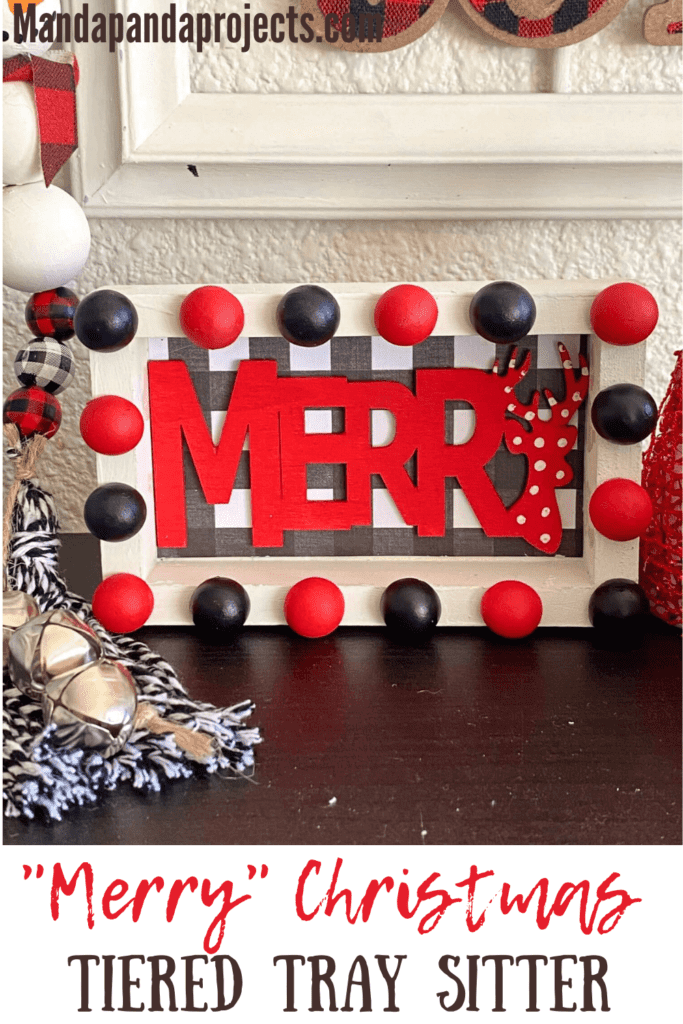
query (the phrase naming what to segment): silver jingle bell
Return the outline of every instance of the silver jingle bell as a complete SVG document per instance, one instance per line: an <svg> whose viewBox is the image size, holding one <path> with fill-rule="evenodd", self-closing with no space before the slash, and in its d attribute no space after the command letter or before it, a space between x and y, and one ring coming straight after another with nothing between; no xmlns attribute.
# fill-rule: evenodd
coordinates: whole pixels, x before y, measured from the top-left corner
<svg viewBox="0 0 683 1024"><path fill-rule="evenodd" d="M42 707L45 724L58 726L52 740L56 746L68 748L78 747L100 751L104 757L109 757L123 747L133 730L137 706L137 692L132 676L122 664L105 659L66 675L50 680L46 685L42 698Z"/></svg>
<svg viewBox="0 0 683 1024"><path fill-rule="evenodd" d="M3 668L8 665L9 647L9 641L13 632L31 619L37 617L40 613L40 609L33 597L20 590L3 591Z"/></svg>
<svg viewBox="0 0 683 1024"><path fill-rule="evenodd" d="M72 613L62 608L37 616L13 632L9 642L9 660L8 667L11 678L17 688L34 699L39 699L50 681L100 660L104 654L99 639L90 627Z"/></svg>

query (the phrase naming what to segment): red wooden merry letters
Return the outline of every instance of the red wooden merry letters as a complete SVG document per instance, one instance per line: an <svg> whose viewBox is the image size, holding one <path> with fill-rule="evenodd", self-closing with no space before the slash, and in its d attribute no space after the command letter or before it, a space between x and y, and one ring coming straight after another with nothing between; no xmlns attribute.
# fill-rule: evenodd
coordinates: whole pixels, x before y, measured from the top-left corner
<svg viewBox="0 0 683 1024"><path fill-rule="evenodd" d="M540 419L538 392L527 407L515 397L514 388L529 370L530 356L516 369L514 353L507 373L474 369L422 369L415 372L415 392L396 382L350 381L343 377L280 378L275 360L246 360L240 363L219 444L213 443L186 365L180 361L151 361L148 366L157 540L160 547L185 548L187 535L182 441L187 445L207 502L215 505L229 502L245 437L249 434L253 546L282 547L284 530L340 530L372 525L372 474L380 475L407 525L416 527L419 536L445 535L445 479L456 477L487 537L520 537L550 555L560 546L562 528L554 489L570 483L573 473L566 459L578 432L568 421L584 399L588 388L588 368L581 356L581 374L577 380L565 346L559 345L567 392L561 404L547 390L551 419ZM510 453L527 456L528 470L525 491L509 509L505 507L485 470L504 437ZM346 468L345 500L311 501L307 499L307 465L340 464ZM475 429L470 439L458 445L445 442L446 402L464 401L474 409ZM342 408L345 428L339 433L305 433L305 410ZM396 421L395 437L387 445L374 446L371 439L371 411L389 409ZM417 452L417 482L412 482L405 465Z"/></svg>

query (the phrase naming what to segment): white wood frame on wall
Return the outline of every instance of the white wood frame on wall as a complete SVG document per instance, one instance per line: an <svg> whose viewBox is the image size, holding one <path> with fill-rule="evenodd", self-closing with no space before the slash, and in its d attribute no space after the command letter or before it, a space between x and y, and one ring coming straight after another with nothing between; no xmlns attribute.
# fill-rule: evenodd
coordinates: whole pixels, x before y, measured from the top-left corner
<svg viewBox="0 0 683 1024"><path fill-rule="evenodd" d="M563 94L561 50L550 57L557 64L554 93L482 95L230 94L193 94L190 90L189 48L184 44L124 44L112 55L103 43L74 44L83 73L78 95L80 143L74 169L74 191L90 217L286 218L552 218L679 217L681 208L681 98L672 94ZM167 10L158 0L115 0L121 13ZM111 10L111 0L90 0L90 12ZM64 9L80 10L81 0L63 0ZM196 166L198 178L187 169Z"/></svg>
<svg viewBox="0 0 683 1024"><path fill-rule="evenodd" d="M610 577L638 579L638 541L616 542L599 535L591 526L587 511L591 494L600 483L614 476L640 480L641 446L621 446L604 441L594 430L587 414L584 459L584 555L580 558L547 557L517 558L400 557L288 558L157 558L147 382L147 338L183 336L178 317L181 301L196 285L116 287L133 301L139 313L139 334L130 345L116 353L91 353L93 395L116 394L131 400L144 412L146 430L136 450L118 457L97 455L98 483L123 482L135 487L145 498L149 512L142 531L126 542L101 544L103 573L132 572L146 579L154 591L155 607L149 624L191 625L189 606L193 590L206 579L218 575L237 579L248 591L252 605L247 625L275 625L284 623L283 605L286 592L297 580L314 575L330 578L340 586L347 604L342 625L383 625L379 607L382 590L393 580L410 575L425 580L437 589L443 606L440 625L481 626L480 601L485 589L501 579L520 579L537 589L544 606L542 626L589 626L588 602L594 588ZM589 334L590 390L585 404L588 411L595 395L606 387L625 381L642 386L646 344L624 348L605 344L590 333L590 306L596 294L613 281L522 282L536 299L537 313L534 334ZM387 283L327 284L341 308L340 337L374 335L373 308ZM433 333L439 336L472 335L468 314L470 299L485 282L430 282L425 285L437 300L440 315ZM274 312L279 299L292 285L286 284L224 285L241 300L245 311L245 336L279 336Z"/></svg>

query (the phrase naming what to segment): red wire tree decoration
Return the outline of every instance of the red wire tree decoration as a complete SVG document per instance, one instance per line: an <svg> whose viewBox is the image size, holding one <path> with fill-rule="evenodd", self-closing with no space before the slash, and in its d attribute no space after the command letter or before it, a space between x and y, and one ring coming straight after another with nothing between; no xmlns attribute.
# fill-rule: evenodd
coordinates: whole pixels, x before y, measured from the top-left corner
<svg viewBox="0 0 683 1024"><path fill-rule="evenodd" d="M666 622L680 627L682 622L681 583L682 550L681 541L682 512L681 508L682 486L681 402L682 352L677 351L677 360L666 395L660 410L658 430L653 436L644 460L642 481L652 500L654 512L650 525L641 541L640 554L640 581L650 601L652 612Z"/></svg>

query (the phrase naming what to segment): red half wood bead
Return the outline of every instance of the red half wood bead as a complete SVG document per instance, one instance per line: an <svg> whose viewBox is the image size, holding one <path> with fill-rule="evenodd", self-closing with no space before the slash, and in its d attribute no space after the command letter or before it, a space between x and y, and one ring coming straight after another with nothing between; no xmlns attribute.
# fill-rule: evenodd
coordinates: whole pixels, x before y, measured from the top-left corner
<svg viewBox="0 0 683 1024"><path fill-rule="evenodd" d="M180 309L180 321L183 332L194 344L204 349L219 349L229 346L240 336L244 326L244 310L239 300L226 289L219 286L204 286L194 290L184 299Z"/></svg>
<svg viewBox="0 0 683 1024"><path fill-rule="evenodd" d="M92 607L95 618L108 630L113 633L124 633L133 632L142 627L149 618L154 608L154 598L152 590L146 582L133 574L121 573L107 577L97 588L93 596Z"/></svg>
<svg viewBox="0 0 683 1024"><path fill-rule="evenodd" d="M323 578L311 577L300 581L290 589L285 599L284 608L285 619L292 630L302 636L309 638L318 638L332 633L339 625L343 617L345 606L344 598L339 588L332 582Z"/></svg>
<svg viewBox="0 0 683 1024"><path fill-rule="evenodd" d="M108 455L118 455L123 454L135 448L141 439L144 431L144 421L141 413L135 405L127 399L113 395L104 395L96 398L87 403L80 417L80 432L86 444L97 453Z"/></svg>
<svg viewBox="0 0 683 1024"><path fill-rule="evenodd" d="M543 610L541 598L532 587L520 581L506 580L498 583L487 589L482 598L481 605L481 615L487 626L499 636L510 639L516 639L525 637L534 631L541 621Z"/></svg>
<svg viewBox="0 0 683 1024"><path fill-rule="evenodd" d="M650 523L653 511L652 502L646 490L639 484L627 478L612 478L599 485L592 495L589 505L589 513L592 524L598 532L609 539L617 541L630 541L642 536Z"/></svg>
<svg viewBox="0 0 683 1024"><path fill-rule="evenodd" d="M658 320L658 307L654 296L643 286L630 282L621 282L608 287L598 294L592 303L590 315L591 323L594 333L602 340L613 345L627 346L643 342L654 330Z"/></svg>
<svg viewBox="0 0 683 1024"><path fill-rule="evenodd" d="M438 308L434 297L424 288L409 283L392 287L382 295L376 304L374 316L376 329L381 337L393 344L401 346L413 346L425 340L433 332L438 316Z"/></svg>

